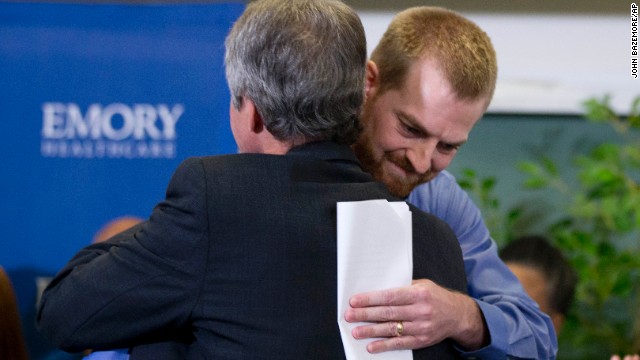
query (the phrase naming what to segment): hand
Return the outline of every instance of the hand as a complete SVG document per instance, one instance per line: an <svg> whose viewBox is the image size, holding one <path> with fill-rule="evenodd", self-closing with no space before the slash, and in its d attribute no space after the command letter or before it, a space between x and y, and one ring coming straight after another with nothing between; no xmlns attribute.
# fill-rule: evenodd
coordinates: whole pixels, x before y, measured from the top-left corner
<svg viewBox="0 0 640 360"><path fill-rule="evenodd" d="M478 349L488 343L488 332L478 305L469 296L446 289L429 280L422 279L413 281L411 286L358 294L350 298L351 307L345 314L345 320L349 322L369 322L374 324L359 326L353 329L352 334L356 339L381 338L368 344L367 349L370 353L376 353L393 350L423 348L437 343L450 337L460 345L470 350ZM398 336L398 321L404 325L402 336Z"/></svg>

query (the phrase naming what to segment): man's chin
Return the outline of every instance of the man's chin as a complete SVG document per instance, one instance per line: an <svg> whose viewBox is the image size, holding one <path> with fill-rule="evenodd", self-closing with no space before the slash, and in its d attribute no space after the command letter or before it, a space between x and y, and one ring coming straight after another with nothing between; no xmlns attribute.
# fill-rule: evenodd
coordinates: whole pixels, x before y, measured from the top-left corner
<svg viewBox="0 0 640 360"><path fill-rule="evenodd" d="M394 196L401 199L406 199L409 195L411 191L403 188L404 189L397 189L389 188L389 192Z"/></svg>
<svg viewBox="0 0 640 360"><path fill-rule="evenodd" d="M414 183L415 182L400 181L396 179L391 180L387 178L387 181L384 181L385 185L391 194L397 197L402 198L406 198L410 193L418 184Z"/></svg>
<svg viewBox="0 0 640 360"><path fill-rule="evenodd" d="M387 188L391 194L397 197L402 198L406 198L416 187L433 179L436 174L429 174L429 176L425 176L420 178L408 179L389 178L387 177L384 182Z"/></svg>

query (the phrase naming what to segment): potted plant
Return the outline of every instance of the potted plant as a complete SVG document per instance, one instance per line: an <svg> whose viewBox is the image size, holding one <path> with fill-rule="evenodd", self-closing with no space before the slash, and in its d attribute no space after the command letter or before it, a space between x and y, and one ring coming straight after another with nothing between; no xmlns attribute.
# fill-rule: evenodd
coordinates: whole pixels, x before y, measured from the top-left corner
<svg viewBox="0 0 640 360"><path fill-rule="evenodd" d="M517 167L527 176L523 186L526 191L551 192L563 198L559 203L565 205L559 212L563 215L553 220L544 232L563 252L577 271L579 280L574 303L560 336L558 359L608 359L611 354L627 354L640 352L640 103L640 97L635 99L627 116L619 116L610 108L609 97L601 99L590 99L584 103L587 121L613 126L620 141L602 143L573 156L571 169L562 168L549 156L541 155L534 161L520 162ZM513 238L513 234L527 232L518 228L518 221L526 215L527 205L502 211L499 198L494 195L495 177L479 178L474 170L465 169L459 180L460 185L472 194L484 214L486 223L499 245Z"/></svg>

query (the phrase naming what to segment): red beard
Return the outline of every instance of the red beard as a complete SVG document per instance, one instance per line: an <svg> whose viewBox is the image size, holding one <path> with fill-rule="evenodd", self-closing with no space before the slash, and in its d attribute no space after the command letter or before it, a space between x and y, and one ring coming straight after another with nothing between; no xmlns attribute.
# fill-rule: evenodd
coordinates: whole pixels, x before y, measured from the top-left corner
<svg viewBox="0 0 640 360"><path fill-rule="evenodd" d="M416 172L410 162L406 157L392 153L383 153L379 159L375 157L371 140L369 135L365 131L354 145L354 150L364 169L372 175L377 180L383 182L390 192L395 196L402 198L406 198L415 187L421 184L429 181L435 177L437 173L431 171L421 174ZM406 176L398 176L397 174L386 171L384 167L386 162L394 164L406 172Z"/></svg>

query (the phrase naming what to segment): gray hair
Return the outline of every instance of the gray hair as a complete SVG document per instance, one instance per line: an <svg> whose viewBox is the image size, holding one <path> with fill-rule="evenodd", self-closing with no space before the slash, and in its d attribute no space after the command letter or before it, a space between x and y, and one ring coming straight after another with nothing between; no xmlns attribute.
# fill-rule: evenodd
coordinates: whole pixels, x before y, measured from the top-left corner
<svg viewBox="0 0 640 360"><path fill-rule="evenodd" d="M363 27L357 13L348 6L337 0L259 0L250 3L234 25L225 41L226 49L225 62L227 79L235 108L240 108L244 96L252 100L262 118L268 131L280 140L300 140L308 141L328 140L348 144L353 143L359 134L360 127L358 118L364 98L365 63L367 59L366 40Z"/></svg>

